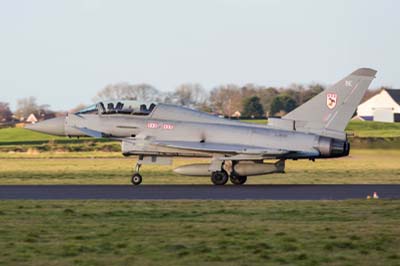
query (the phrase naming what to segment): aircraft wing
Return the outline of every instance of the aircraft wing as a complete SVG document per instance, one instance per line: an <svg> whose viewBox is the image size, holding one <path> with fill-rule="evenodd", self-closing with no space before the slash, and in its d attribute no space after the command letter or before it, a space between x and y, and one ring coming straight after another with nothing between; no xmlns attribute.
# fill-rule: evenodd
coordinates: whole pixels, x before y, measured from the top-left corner
<svg viewBox="0 0 400 266"><path fill-rule="evenodd" d="M284 155L290 153L287 150L275 149L254 146L250 146L239 144L233 144L211 143L192 142L184 141L152 141L151 144L156 145L172 148L204 152L218 153L239 154L252 154L274 156Z"/></svg>

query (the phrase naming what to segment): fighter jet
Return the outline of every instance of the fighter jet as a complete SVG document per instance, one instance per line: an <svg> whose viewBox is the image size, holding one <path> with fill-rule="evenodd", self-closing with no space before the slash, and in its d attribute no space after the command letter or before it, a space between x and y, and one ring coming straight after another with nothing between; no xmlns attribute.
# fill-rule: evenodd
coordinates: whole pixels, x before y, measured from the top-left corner
<svg viewBox="0 0 400 266"><path fill-rule="evenodd" d="M173 157L183 157L210 158L210 163L200 163L182 166L175 169L176 173L192 176L211 176L212 183L216 185L225 185L229 179L235 185L245 184L248 176L252 176L284 172L286 160L306 159L310 160L340 157L349 155L350 145L344 130L373 79L377 71L366 68L360 68L281 118L270 117L266 125L259 125L221 118L210 114L175 105L150 103L139 103L135 101L103 101L74 113L70 113L65 117L51 119L27 126L28 129L55 135L63 135L71 137L86 136L116 140L120 140L123 156L137 155L138 159L131 180L134 185L139 185L142 181L139 168L145 164L171 164Z"/></svg>

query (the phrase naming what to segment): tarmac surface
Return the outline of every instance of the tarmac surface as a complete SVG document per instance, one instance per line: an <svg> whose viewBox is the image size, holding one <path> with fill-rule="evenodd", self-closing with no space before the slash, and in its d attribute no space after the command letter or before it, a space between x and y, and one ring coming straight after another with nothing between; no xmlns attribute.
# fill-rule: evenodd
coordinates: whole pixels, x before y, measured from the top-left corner
<svg viewBox="0 0 400 266"><path fill-rule="evenodd" d="M365 199L368 195L372 196L375 191L380 198L393 198L400 199L400 185L394 185L390 184L384 185L355 185L245 185L241 186L227 185L223 186L203 185L141 185L137 186L129 185L0 185L0 200L22 199L33 200L65 200L69 199L82 200L93 199L116 200L333 200L356 199Z"/></svg>

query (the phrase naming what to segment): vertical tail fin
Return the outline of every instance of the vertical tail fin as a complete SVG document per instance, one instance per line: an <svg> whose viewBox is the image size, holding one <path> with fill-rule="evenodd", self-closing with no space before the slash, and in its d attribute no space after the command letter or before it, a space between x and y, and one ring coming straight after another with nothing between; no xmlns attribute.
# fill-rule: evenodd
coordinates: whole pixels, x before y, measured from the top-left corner
<svg viewBox="0 0 400 266"><path fill-rule="evenodd" d="M282 118L286 119L295 120L297 125L307 129L340 131L344 131L344 130L373 79L375 78L376 70L365 68L360 68L355 71L346 77L297 108Z"/></svg>

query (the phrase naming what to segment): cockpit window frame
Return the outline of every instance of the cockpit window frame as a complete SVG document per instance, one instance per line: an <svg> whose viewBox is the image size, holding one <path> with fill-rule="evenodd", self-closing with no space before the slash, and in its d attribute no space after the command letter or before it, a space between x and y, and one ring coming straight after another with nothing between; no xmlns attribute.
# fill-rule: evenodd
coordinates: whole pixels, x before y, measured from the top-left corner
<svg viewBox="0 0 400 266"><path fill-rule="evenodd" d="M149 116L153 112L157 105L157 102L142 102L130 100L109 100L105 101L102 101L95 104L87 107L75 113L76 114L99 114L104 115L121 114L139 116Z"/></svg>
<svg viewBox="0 0 400 266"><path fill-rule="evenodd" d="M94 105L91 105L81 110L80 110L74 114L80 115L78 114L97 114L98 112L97 104L92 104Z"/></svg>

